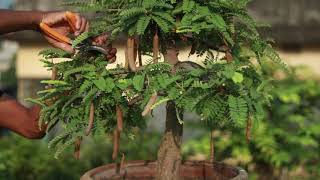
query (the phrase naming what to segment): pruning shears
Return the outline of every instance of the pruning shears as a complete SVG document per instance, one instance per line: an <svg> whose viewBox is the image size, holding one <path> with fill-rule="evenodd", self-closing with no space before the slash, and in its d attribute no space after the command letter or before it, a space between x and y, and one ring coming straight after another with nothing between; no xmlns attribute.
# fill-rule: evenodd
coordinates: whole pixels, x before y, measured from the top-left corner
<svg viewBox="0 0 320 180"><path fill-rule="evenodd" d="M68 37L56 31L48 25L45 23L41 22L40 24L40 28L45 34L54 39L60 42L72 45L72 40ZM75 49L81 51L81 52L86 51L84 52L93 51L98 52L106 56L110 55L109 54L109 52L104 48L100 46L93 45L91 41L88 39L87 39L82 42L74 46ZM65 14L69 25L74 32L76 31L76 15L71 12L67 11Z"/></svg>

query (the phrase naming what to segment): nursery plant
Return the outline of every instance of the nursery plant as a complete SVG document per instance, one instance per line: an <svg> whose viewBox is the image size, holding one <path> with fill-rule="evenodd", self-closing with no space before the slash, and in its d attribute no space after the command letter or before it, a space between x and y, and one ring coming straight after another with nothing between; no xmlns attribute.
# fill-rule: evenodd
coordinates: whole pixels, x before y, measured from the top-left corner
<svg viewBox="0 0 320 180"><path fill-rule="evenodd" d="M204 123L210 129L231 129L235 127L243 128L244 133L249 141L252 124L260 119L263 115L263 106L269 104L271 97L272 77L264 72L265 62L272 61L281 67L286 68L277 54L273 49L271 43L260 37L257 29L262 25L256 22L251 18L246 9L249 0L94 0L90 1L69 0L66 5L94 14L91 25L91 32L83 34L73 40L74 47L92 37L106 32L110 34L109 43L125 36L126 40L126 55L125 64L118 64L116 68L108 68L109 63L103 54L81 51L71 54L55 49L46 50L41 52L44 57L43 61L47 67L53 71L53 79L42 81L48 88L39 92L39 98L31 101L42 106L41 116L39 122L40 128L45 122L48 131L60 121L63 125L65 131L58 135L49 143L49 147L57 149L55 156L58 157L68 146L75 146L76 155L79 155L81 140L86 136L106 134L113 137L113 159L119 159L118 155L120 135L131 138L136 130L145 126L145 119L151 111L160 105L166 103L166 127L158 153L156 179L178 179L181 162L181 144L184 120L183 112L193 112L199 115L199 123ZM197 63L179 58L179 50L186 47L190 48L190 55L202 56L203 62ZM52 58L68 58L72 60L53 64ZM210 161L214 162L214 145L212 141Z"/></svg>

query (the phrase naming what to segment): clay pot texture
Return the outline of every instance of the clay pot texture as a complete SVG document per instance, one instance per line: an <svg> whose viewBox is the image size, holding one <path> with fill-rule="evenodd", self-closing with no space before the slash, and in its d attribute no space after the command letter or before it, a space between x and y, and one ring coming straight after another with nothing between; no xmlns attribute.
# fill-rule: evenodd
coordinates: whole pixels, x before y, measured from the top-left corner
<svg viewBox="0 0 320 180"><path fill-rule="evenodd" d="M119 164L111 164L99 167L91 170L84 174L81 178L81 180L138 180L154 180L156 173L156 161L131 161L125 163L121 168ZM222 163L217 162L213 163L205 162L190 161L182 162L180 173L180 180L248 180L247 172L242 169L237 167L233 167Z"/></svg>

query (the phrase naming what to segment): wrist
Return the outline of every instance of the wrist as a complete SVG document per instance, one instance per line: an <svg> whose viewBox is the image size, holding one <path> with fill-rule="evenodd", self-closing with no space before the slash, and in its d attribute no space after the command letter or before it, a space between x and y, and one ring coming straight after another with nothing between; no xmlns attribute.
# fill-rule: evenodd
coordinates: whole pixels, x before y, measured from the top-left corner
<svg viewBox="0 0 320 180"><path fill-rule="evenodd" d="M39 26L43 19L46 13L47 12L37 11L33 11L30 18L31 22L31 30L39 31L40 27Z"/></svg>

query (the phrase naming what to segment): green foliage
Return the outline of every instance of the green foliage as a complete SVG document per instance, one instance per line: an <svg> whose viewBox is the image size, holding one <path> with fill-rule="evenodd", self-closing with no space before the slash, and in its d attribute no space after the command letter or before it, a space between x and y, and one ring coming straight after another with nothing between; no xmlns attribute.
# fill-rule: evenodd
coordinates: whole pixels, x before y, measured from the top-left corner
<svg viewBox="0 0 320 180"><path fill-rule="evenodd" d="M112 32L112 38L117 40L119 33L124 33L128 36L139 36L139 46L143 54L149 55L153 52L151 44L154 34L158 33L162 55L166 52L166 45L173 40L177 44L192 45L191 53L200 56L207 55L203 68L194 68L174 67L166 62L148 63L140 72L128 72L120 65L113 69L105 69L108 64L104 56L85 52L80 52L73 56L55 50L43 51L45 66L52 68L51 58L62 57L69 57L73 60L54 64L58 71L58 79L54 81L44 81L50 88L39 93L40 98L33 102L43 105L40 122L47 122L51 127L60 121L68 134L55 140L58 155L68 146L73 144L76 138L84 136L84 132L88 124L91 102L95 108L92 135L103 133L110 134L116 126L115 110L117 105L122 107L124 118L125 135L131 132L133 128L140 128L145 126L145 122L141 116L141 112L149 101L150 97L156 92L160 97L153 108L170 100L175 102L178 110L197 113L209 127L231 129L235 126L244 127L249 117L255 122L261 118L262 106L269 103L271 98L270 89L272 81L265 72L265 64L270 60L284 67L282 61L272 48L270 44L262 39L257 32L258 25L248 14L246 7L248 0L232 1L223 0L211 1L185 0L176 1L162 0L94 0L89 2L80 0L69 0L66 5L78 7L86 12L90 11L95 12L96 16L93 20L93 28L90 33L82 34L74 41L73 45L77 45L87 38L88 34L93 35L105 32ZM220 57L218 53L225 53L226 57ZM131 104L137 98L143 100ZM54 98L54 104L46 103ZM254 64L257 59L260 64Z"/></svg>
<svg viewBox="0 0 320 180"><path fill-rule="evenodd" d="M72 42L72 47L75 47L80 44L84 41L90 37L89 32L85 32L81 34L75 38Z"/></svg>
<svg viewBox="0 0 320 180"><path fill-rule="evenodd" d="M248 118L248 110L246 101L241 97L239 97L229 96L228 98L229 110L231 119L237 123L237 124L241 126L245 126L246 122Z"/></svg>
<svg viewBox="0 0 320 180"><path fill-rule="evenodd" d="M216 159L244 167L248 170L253 179L277 179L281 178L292 179L319 179L319 158L318 154L320 150L320 123L319 119L320 101L320 88L318 80L314 80L309 78L301 78L301 74L307 74L301 68L293 69L294 74L286 74L285 78L278 81L272 91L274 98L271 103L271 107L264 107L263 112L263 120L253 127L251 143L247 144L244 137L245 131L242 129L234 129L231 133L219 130L216 131L215 142ZM204 154L209 155L210 149L210 136L207 132L202 138L198 137L197 140L192 140L186 143L183 148L186 155Z"/></svg>

